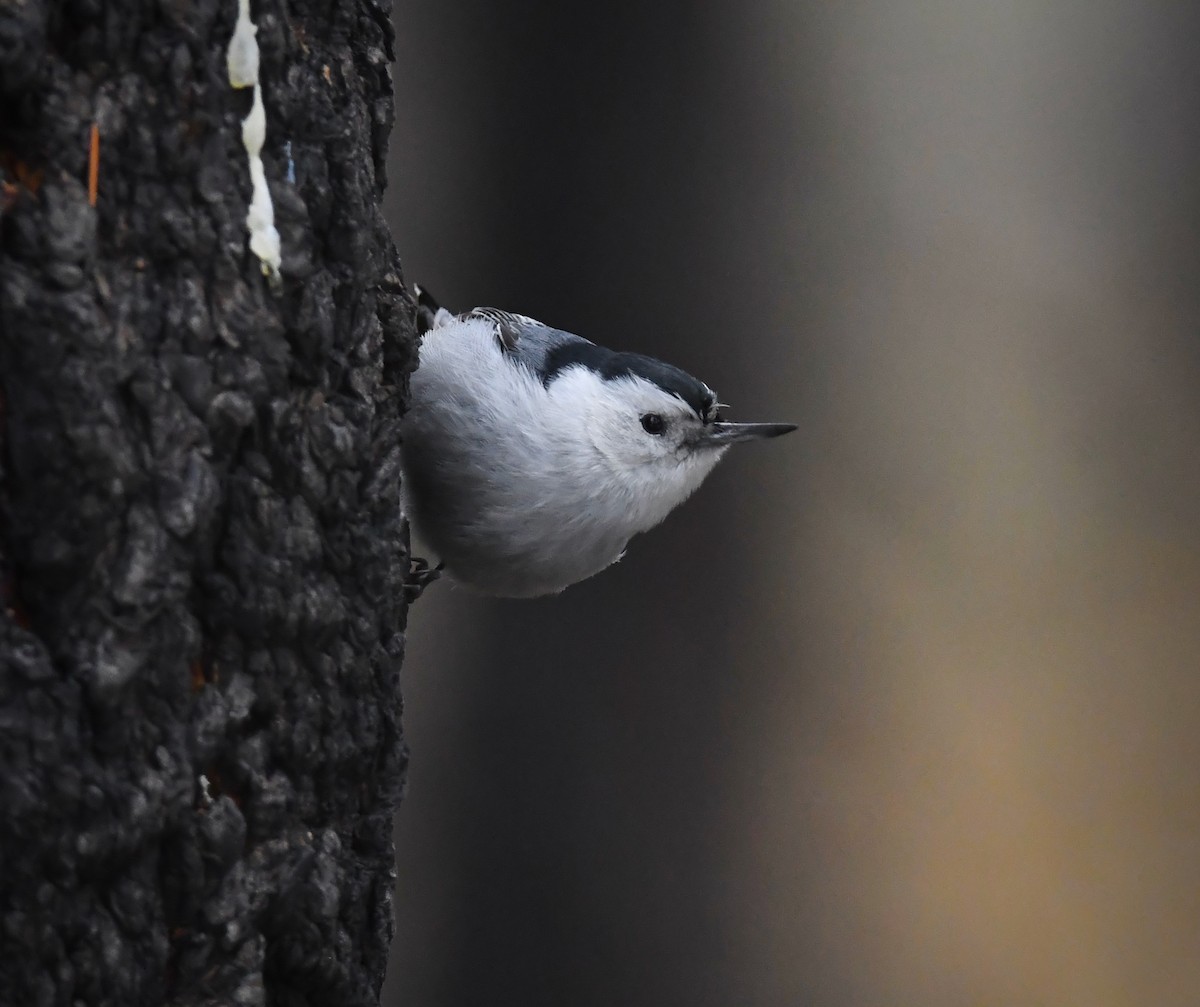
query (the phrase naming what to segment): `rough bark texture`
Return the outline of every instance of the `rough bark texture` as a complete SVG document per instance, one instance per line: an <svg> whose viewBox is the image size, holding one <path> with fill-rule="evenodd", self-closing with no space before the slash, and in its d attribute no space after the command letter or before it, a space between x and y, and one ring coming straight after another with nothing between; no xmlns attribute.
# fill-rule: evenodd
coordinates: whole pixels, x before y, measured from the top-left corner
<svg viewBox="0 0 1200 1007"><path fill-rule="evenodd" d="M248 165L240 130L252 93L230 88L224 61L237 1L5 0L0 6L0 373L4 398L0 541L4 602L0 632L0 1002L25 1004L376 1003L391 934L392 816L404 782L398 677L403 648L405 545L398 505L398 421L414 354L411 309L379 207L391 114L391 25L380 3L255 2L268 133L263 156L283 243L283 283L271 286L247 246ZM89 206L88 161L91 123L98 123L101 149L97 204Z"/></svg>

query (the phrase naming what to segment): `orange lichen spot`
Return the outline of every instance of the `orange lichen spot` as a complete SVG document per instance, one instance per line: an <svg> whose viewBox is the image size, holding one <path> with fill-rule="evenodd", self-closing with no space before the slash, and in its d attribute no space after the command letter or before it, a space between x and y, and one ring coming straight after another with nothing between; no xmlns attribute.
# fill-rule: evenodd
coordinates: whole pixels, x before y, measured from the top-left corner
<svg viewBox="0 0 1200 1007"><path fill-rule="evenodd" d="M100 137L98 124L93 123L90 132L89 156L88 161L88 193L89 205L94 208L97 204L100 155Z"/></svg>
<svg viewBox="0 0 1200 1007"><path fill-rule="evenodd" d="M44 179L44 170L31 167L10 151L0 150L0 211L6 211L12 207L23 191L35 196Z"/></svg>

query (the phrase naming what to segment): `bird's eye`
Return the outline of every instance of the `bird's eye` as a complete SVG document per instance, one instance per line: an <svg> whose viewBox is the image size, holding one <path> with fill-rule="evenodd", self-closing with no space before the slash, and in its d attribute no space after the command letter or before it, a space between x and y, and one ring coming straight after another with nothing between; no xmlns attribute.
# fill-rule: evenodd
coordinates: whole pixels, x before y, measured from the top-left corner
<svg viewBox="0 0 1200 1007"><path fill-rule="evenodd" d="M649 413L641 416L641 425L646 432L653 435L660 435L664 432L665 426L665 421L662 415L655 413Z"/></svg>

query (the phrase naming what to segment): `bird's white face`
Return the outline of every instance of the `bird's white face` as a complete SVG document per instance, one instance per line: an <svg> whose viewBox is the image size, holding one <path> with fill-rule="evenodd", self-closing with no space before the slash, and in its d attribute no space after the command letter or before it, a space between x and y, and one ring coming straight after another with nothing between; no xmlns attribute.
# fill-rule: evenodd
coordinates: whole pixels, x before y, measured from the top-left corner
<svg viewBox="0 0 1200 1007"><path fill-rule="evenodd" d="M708 444L706 424L689 404L655 384L637 376L603 380L583 370L559 379L565 385L559 390L577 402L587 402L584 412L585 436L603 460L609 492L621 498L615 504L625 508L634 530L644 530L660 522L667 514L696 490L723 455L727 446Z"/></svg>
<svg viewBox="0 0 1200 1007"><path fill-rule="evenodd" d="M705 424L692 407L678 397L639 377L628 377L603 382L605 394L601 397L594 418L605 425L607 436L600 440L624 468L646 466L658 473L667 472L699 455L715 464L721 453L720 449L708 447L704 440Z"/></svg>

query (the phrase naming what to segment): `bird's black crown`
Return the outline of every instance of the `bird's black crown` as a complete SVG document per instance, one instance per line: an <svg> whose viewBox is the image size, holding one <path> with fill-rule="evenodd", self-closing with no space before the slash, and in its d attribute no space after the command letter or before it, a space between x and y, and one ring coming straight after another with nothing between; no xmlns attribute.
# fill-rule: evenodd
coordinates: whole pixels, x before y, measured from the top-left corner
<svg viewBox="0 0 1200 1007"><path fill-rule="evenodd" d="M573 365L583 365L606 380L636 376L655 384L670 394L675 395L689 405L703 422L708 423L715 419L717 411L716 395L707 385L678 368L648 356L627 352L616 352L584 340L555 346L547 355L543 377L544 384L548 385L560 371Z"/></svg>

